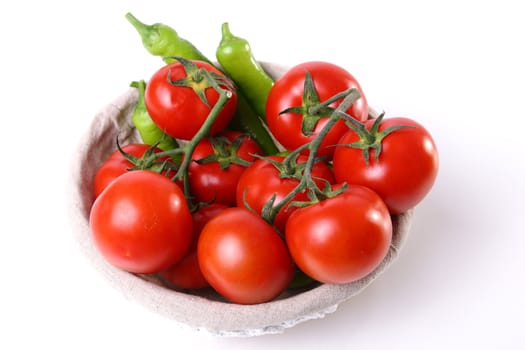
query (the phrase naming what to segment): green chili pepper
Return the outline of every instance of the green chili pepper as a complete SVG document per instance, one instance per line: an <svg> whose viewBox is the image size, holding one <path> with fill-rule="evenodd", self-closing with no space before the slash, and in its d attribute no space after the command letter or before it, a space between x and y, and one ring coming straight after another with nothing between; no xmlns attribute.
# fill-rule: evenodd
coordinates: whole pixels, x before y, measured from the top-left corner
<svg viewBox="0 0 525 350"><path fill-rule="evenodd" d="M132 115L132 122L141 136L142 141L146 144L151 145L158 143L158 148L165 150L174 149L178 147L176 140L162 131L154 122L151 118L147 110L144 99L144 93L146 85L145 81L143 80L136 82L132 82L130 86L137 88L139 93L137 103Z"/></svg>
<svg viewBox="0 0 525 350"><path fill-rule="evenodd" d="M242 93L238 90L237 95L237 107L234 115L228 127L233 130L239 131L244 133L248 133L259 145L262 151L265 155L273 155L279 152L279 150L270 134L261 121L258 116L251 107Z"/></svg>
<svg viewBox="0 0 525 350"><path fill-rule="evenodd" d="M167 64L175 61L174 57L181 57L193 60L199 60L211 63L192 43L180 37L174 29L162 23L157 23L150 25L145 24L140 21L129 12L125 16L128 21L133 25L138 32L142 40L144 47L153 55L162 57Z"/></svg>
<svg viewBox="0 0 525 350"><path fill-rule="evenodd" d="M236 84L246 97L248 101L258 115L264 119L265 115L266 101L274 82L255 58L252 52L249 42L245 39L233 35L230 30L228 23L222 23L222 38L216 51L217 60L228 75Z"/></svg>
<svg viewBox="0 0 525 350"><path fill-rule="evenodd" d="M210 60L203 55L195 46L188 41L179 37L176 31L167 25L159 23L151 25L146 25L137 20L134 16L129 13L125 16L137 30L147 51L153 55L161 57L168 63L175 60L170 57L180 57L188 59L204 61L213 64ZM258 143L262 150L266 155L278 153L278 149L268 131L263 124L248 102L242 91L237 91L237 106L235 114L228 128L242 132L247 133ZM213 65L215 66L222 71L222 68Z"/></svg>

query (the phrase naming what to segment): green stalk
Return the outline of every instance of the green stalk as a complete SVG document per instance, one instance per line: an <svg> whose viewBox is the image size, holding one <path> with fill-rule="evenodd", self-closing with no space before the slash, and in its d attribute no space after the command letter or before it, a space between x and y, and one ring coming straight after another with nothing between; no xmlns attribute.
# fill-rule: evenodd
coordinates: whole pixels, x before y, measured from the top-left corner
<svg viewBox="0 0 525 350"><path fill-rule="evenodd" d="M184 154L184 156L176 174L172 177L172 181L177 181L182 179L184 184L184 192L189 203L191 203L191 198L189 189L188 172L189 166L192 160L192 154L200 141L209 135L211 128L228 99L232 97L232 92L228 90L221 88L211 76L210 72L203 70L203 74L205 74L207 79L211 82L212 86L219 94L219 98L211 110L205 121L201 127L190 141L180 148L154 153L148 161L152 162L156 159L166 156L172 156L176 154Z"/></svg>
<svg viewBox="0 0 525 350"><path fill-rule="evenodd" d="M316 199L318 194L323 194L313 180L311 172L316 159L317 153L323 140L337 121L341 119L341 114L350 107L350 105L360 98L360 92L356 89L351 89L346 91L346 96L342 102L334 111L330 116L328 121L323 127L315 138L308 144L309 154L304 170L302 178L296 187L284 198L278 203L270 209L268 215L264 219L269 222L272 223L280 210L299 193L305 190L309 190ZM293 157L295 152L293 152L285 158Z"/></svg>

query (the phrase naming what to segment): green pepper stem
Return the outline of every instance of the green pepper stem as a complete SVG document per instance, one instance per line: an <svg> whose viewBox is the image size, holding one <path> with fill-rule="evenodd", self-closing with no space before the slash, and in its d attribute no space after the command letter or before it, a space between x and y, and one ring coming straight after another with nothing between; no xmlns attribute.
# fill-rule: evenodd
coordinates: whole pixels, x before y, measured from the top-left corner
<svg viewBox="0 0 525 350"><path fill-rule="evenodd" d="M222 24L221 29L222 39L220 40L230 40L235 38L235 36L230 31L228 22L226 22Z"/></svg>

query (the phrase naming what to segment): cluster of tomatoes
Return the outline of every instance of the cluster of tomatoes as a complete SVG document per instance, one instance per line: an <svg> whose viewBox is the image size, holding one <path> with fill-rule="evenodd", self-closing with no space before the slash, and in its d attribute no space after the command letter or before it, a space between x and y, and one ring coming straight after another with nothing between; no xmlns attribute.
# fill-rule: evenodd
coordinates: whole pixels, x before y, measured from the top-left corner
<svg viewBox="0 0 525 350"><path fill-rule="evenodd" d="M276 81L267 98L265 124L284 152L277 154L264 154L254 137L227 128L235 110L237 99L235 87L222 73L207 63L194 61L194 71L177 62L166 65L149 80L145 94L146 107L154 123L169 136L183 141L178 149L162 150L155 145L135 144L122 145L102 165L94 178L95 199L90 216L90 226L97 246L104 257L115 266L133 273L159 275L173 288L181 290L211 287L229 301L244 304L262 303L274 299L287 289L300 274L320 283L347 283L360 279L373 271L387 255L392 239L392 216L413 208L424 198L433 185L438 169L437 149L431 136L423 126L408 118L370 118L366 98L356 79L343 68L327 62L307 62L291 68ZM346 109L337 108L351 93L358 93L358 98ZM220 100L223 105L214 110Z"/></svg>

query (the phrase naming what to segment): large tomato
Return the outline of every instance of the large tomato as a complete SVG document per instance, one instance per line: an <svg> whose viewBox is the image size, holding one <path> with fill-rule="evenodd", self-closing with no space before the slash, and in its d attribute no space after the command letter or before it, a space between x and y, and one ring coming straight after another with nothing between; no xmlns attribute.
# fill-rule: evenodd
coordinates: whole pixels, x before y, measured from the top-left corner
<svg viewBox="0 0 525 350"><path fill-rule="evenodd" d="M344 135L338 143L342 144L335 149L333 162L334 172L337 181L363 185L372 189L382 197L392 214L398 214L416 206L427 194L434 184L438 170L438 152L432 136L422 125L411 119L405 118L388 118L380 121L377 133L373 131L373 126L378 120L370 120L365 123L366 130L372 130L371 138L367 141L355 131L351 130ZM407 126L388 133L385 137L382 133L389 128L398 126ZM359 142L365 149L343 146ZM379 144L382 148L376 160L376 151Z"/></svg>
<svg viewBox="0 0 525 350"><path fill-rule="evenodd" d="M202 231L198 244L197 251L199 264L205 278L216 291L230 301L242 304L255 304L272 300L284 291L294 276L294 266L286 246L283 240L270 225L259 216L244 208L234 207L225 210L207 223Z"/></svg>
<svg viewBox="0 0 525 350"><path fill-rule="evenodd" d="M226 132L215 137L202 139L197 145L192 155L192 161L189 167L189 180L191 191L197 202L208 202L213 201L231 206L236 205L236 190L239 179L244 171L255 159L255 155L261 155L262 151L256 142L250 136L235 132Z"/></svg>
<svg viewBox="0 0 525 350"><path fill-rule="evenodd" d="M366 187L350 185L342 194L299 209L292 214L288 220L285 233L288 246L293 259L299 268L310 277L321 282L338 284L352 282L365 276L377 268L388 252L392 237L392 221L386 205L376 193Z"/></svg>
<svg viewBox="0 0 525 350"><path fill-rule="evenodd" d="M362 96L345 112L358 120L363 121L368 118L368 105L364 94L357 80L346 69L331 63L314 61L300 64L293 67L277 80L271 90L267 99L266 110L266 116L269 129L278 141L286 148L291 150L311 141L315 138L326 123L331 111L322 110L318 113L312 114L308 112L310 108L318 103L310 97L304 100L305 82L307 72L311 75L318 100L323 102L340 92L352 88L357 88ZM333 155L333 147L327 147L335 144L348 129L342 120L337 122L325 138L318 152L321 155ZM281 113L292 107L302 108L303 112L298 111ZM334 109L343 101L340 99L330 105ZM307 124L311 125L305 130Z"/></svg>
<svg viewBox="0 0 525 350"><path fill-rule="evenodd" d="M95 175L93 188L95 197L97 197L114 179L127 172L135 165L125 158L119 150L115 150L104 162L99 168ZM123 151L131 156L139 158L143 157L146 152L150 149L151 145L141 144L129 144L122 147ZM161 162L169 160L169 157L162 157L158 160ZM153 151L157 153L161 151L158 147Z"/></svg>
<svg viewBox="0 0 525 350"><path fill-rule="evenodd" d="M90 215L90 224L94 240L102 255L112 264L124 270L135 273L154 273L162 270L182 259L187 252L190 245L193 225L191 215L183 193L177 185L165 176L154 172L143 170L137 170L125 173L111 182L95 201L92 207Z"/></svg>
<svg viewBox="0 0 525 350"><path fill-rule="evenodd" d="M214 74L222 79L227 79L222 73L210 64L200 61L191 61L195 69L191 69L176 61L159 69L150 79L145 90L145 102L148 112L153 120L166 134L179 139L190 140L202 126L219 98L219 93L207 83L201 69ZM231 98L227 101L211 128L211 134L216 134L225 128L233 116L236 107L237 95L232 87L219 81L219 86L232 92ZM187 86L181 86L174 82L186 80ZM202 97L206 99L207 103L203 102Z"/></svg>
<svg viewBox="0 0 525 350"><path fill-rule="evenodd" d="M275 195L275 204L280 202L297 186L300 180L296 176L301 176L302 172L298 174L292 174L297 170L285 169L280 169L269 161L263 158L256 161L249 167L244 172L240 178L237 187L237 205L241 207L249 207L261 215L264 205ZM323 190L325 182L334 183L334 178L330 168L324 161L319 161L314 164L311 174L316 184ZM297 207L291 206L284 206L277 214L274 221L274 225L282 232L289 217ZM306 190L297 194L291 201L309 201ZM271 156L266 158L281 164L284 158L283 156ZM306 163L307 159L306 155L301 155L297 160L298 164Z"/></svg>
<svg viewBox="0 0 525 350"><path fill-rule="evenodd" d="M202 273L198 263L197 254L197 245L202 230L206 223L228 207L225 205L213 203L202 207L192 214L193 220L193 232L191 244L188 252L183 259L167 269L161 272L160 276L173 286L185 289L197 289L209 286L209 285Z"/></svg>

